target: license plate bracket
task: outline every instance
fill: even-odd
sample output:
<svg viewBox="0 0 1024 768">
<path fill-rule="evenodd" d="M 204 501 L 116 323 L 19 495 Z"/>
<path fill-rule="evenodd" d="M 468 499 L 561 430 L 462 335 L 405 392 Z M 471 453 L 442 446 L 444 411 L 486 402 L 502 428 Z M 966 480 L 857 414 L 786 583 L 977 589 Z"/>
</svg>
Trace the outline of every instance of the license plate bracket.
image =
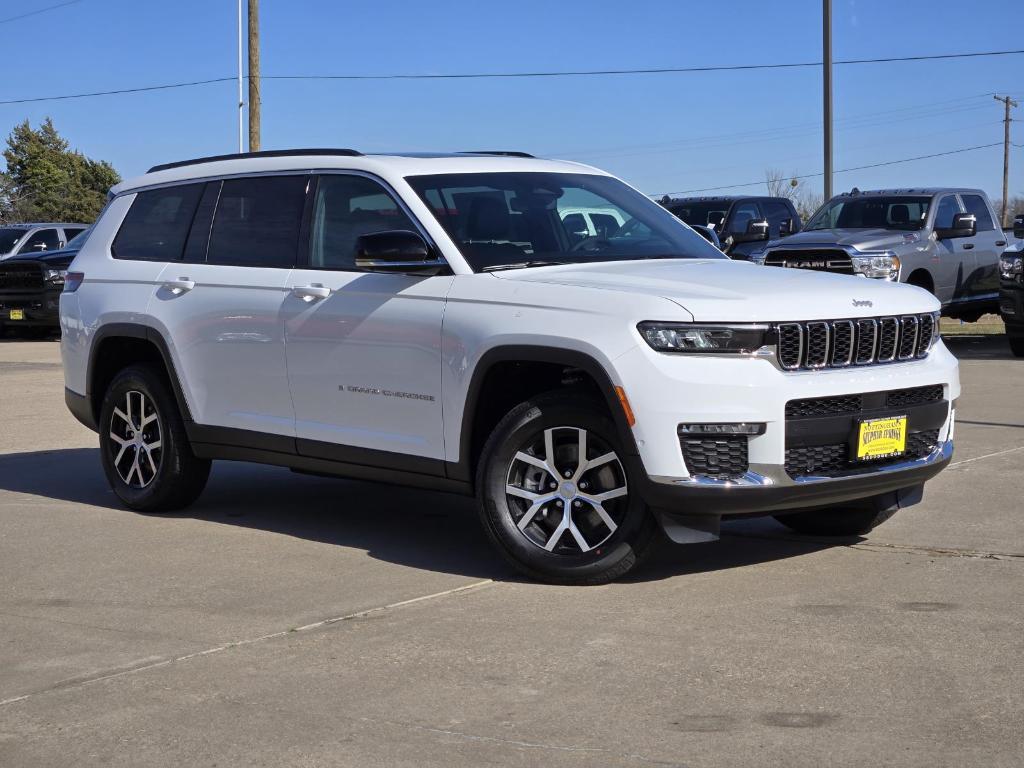
<svg viewBox="0 0 1024 768">
<path fill-rule="evenodd" d="M 10 309 L 9 312 L 9 319 L 12 321 L 23 321 L 25 318 L 23 309 Z"/>
<path fill-rule="evenodd" d="M 852 459 L 858 462 L 873 461 L 901 456 L 906 453 L 907 427 L 908 416 L 904 414 L 861 419 L 857 420 L 852 442 Z"/>
</svg>

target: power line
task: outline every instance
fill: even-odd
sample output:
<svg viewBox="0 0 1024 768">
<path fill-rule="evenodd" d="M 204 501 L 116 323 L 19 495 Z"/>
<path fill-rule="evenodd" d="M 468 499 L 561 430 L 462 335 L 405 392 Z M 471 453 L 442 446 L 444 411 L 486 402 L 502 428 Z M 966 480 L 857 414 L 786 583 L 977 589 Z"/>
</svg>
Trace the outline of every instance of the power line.
<svg viewBox="0 0 1024 768">
<path fill-rule="evenodd" d="M 0 19 L 0 24 L 12 22 L 54 10 L 81 2 L 81 0 L 68 0 L 68 1 L 11 17 Z"/>
<path fill-rule="evenodd" d="M 174 89 L 230 81 L 235 81 L 238 77 L 224 77 L 204 80 L 132 88 L 53 96 L 6 100 L 0 101 L 0 105 L 5 105 L 76 99 L 98 96 L 114 95 Z"/>
<path fill-rule="evenodd" d="M 382 74 L 314 75 L 262 75 L 262 80 L 346 80 L 350 81 L 371 80 L 434 80 L 540 78 L 627 75 L 673 74 L 806 68 L 821 66 L 821 62 L 781 63 L 687 67 L 672 67 L 627 69 L 543 71 L 494 73 L 404 73 Z M 0 101 L 0 105 L 30 103 L 132 93 L 180 88 L 235 80 L 234 76 L 187 82 L 54 96 L 13 99 Z M 834 65 L 869 64 L 1019 55 L 1024 53 L 1024 49 L 1007 50 L 921 56 L 839 60 Z"/>
<path fill-rule="evenodd" d="M 864 165 L 847 168 L 835 171 L 835 173 L 842 173 L 870 169 L 921 160 L 951 155 L 1004 145 L 1003 142 L 997 142 L 913 157 Z M 686 190 L 672 194 L 676 195 L 682 195 L 702 192 L 753 186 L 766 183 L 763 179 L 755 182 L 725 185 L 703 188 Z M 824 176 L 823 172 L 813 173 L 790 177 L 798 180 Z M 652 197 L 661 197 L 664 193 Z"/>
</svg>

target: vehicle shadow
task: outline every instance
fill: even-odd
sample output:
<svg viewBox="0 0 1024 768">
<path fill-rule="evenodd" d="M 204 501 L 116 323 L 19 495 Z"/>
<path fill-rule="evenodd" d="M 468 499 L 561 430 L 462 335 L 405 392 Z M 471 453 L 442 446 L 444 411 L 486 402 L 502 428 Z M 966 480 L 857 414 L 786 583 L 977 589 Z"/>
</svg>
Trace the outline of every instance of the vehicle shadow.
<svg viewBox="0 0 1024 768">
<path fill-rule="evenodd" d="M 494 552 L 478 522 L 473 498 L 367 482 L 305 476 L 280 468 L 230 462 L 215 462 L 209 485 L 197 503 L 171 517 L 237 526 L 364 551 L 372 558 L 404 566 L 477 578 L 516 582 L 524 580 Z M 0 490 L 111 509 L 127 515 L 139 514 L 125 509 L 109 489 L 102 472 L 97 448 L 77 448 L 0 455 Z M 834 546 L 832 542 L 731 534 L 729 524 L 720 542 L 683 546 L 660 542 L 649 562 L 628 577 L 630 583 L 653 581 L 690 573 L 711 572 L 804 555 Z M 781 535 L 783 528 L 770 521 L 759 524 Z"/>
<path fill-rule="evenodd" d="M 943 336 L 943 341 L 949 350 L 960 360 L 999 360 L 1020 361 L 1024 362 L 1024 358 L 1016 358 L 1011 352 L 1005 334 L 949 334 Z"/>
</svg>

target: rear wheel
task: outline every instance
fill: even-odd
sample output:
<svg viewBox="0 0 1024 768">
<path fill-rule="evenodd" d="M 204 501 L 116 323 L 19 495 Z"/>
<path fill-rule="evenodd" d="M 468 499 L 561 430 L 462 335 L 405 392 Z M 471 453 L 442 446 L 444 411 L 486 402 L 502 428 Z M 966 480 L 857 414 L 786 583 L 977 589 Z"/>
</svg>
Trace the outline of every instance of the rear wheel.
<svg viewBox="0 0 1024 768">
<path fill-rule="evenodd" d="M 515 407 L 497 426 L 484 447 L 478 474 L 481 518 L 486 532 L 502 554 L 518 569 L 534 579 L 561 584 L 596 584 L 609 582 L 631 570 L 649 550 L 655 531 L 655 522 L 633 486 L 615 426 L 599 405 L 579 393 L 551 392 Z"/>
<path fill-rule="evenodd" d="M 114 378 L 105 395 L 100 417 L 100 447 L 102 464 L 110 486 L 125 505 L 138 511 L 159 512 L 175 510 L 191 504 L 201 493 L 208 479 L 211 462 L 197 458 L 192 452 L 177 405 L 163 376 L 153 366 L 139 365 L 124 369 Z"/>
</svg>

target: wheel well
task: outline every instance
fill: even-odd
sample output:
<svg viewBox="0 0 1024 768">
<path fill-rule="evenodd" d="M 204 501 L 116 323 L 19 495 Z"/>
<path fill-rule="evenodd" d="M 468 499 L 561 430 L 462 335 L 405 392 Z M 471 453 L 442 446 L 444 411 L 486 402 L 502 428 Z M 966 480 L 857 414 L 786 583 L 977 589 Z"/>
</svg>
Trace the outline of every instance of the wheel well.
<svg viewBox="0 0 1024 768">
<path fill-rule="evenodd" d="M 596 380 L 587 372 L 575 367 L 559 363 L 526 361 L 502 361 L 496 363 L 487 370 L 475 400 L 468 456 L 474 473 L 479 456 L 488 437 L 499 422 L 512 408 L 530 398 L 543 393 L 561 388 L 573 388 L 591 396 L 607 411 L 607 402 L 605 394 Z"/>
<path fill-rule="evenodd" d="M 909 275 L 907 282 L 908 284 L 923 288 L 934 294 L 934 282 L 929 272 L 923 269 L 917 269 Z"/>
<path fill-rule="evenodd" d="M 131 337 L 108 337 L 100 340 L 97 347 L 93 352 L 94 364 L 91 371 L 88 389 L 94 419 L 98 422 L 103 400 L 110 383 L 119 372 L 130 365 L 145 363 L 151 364 L 165 376 L 170 385 L 169 377 L 162 354 L 154 343 L 143 338 Z"/>
</svg>

